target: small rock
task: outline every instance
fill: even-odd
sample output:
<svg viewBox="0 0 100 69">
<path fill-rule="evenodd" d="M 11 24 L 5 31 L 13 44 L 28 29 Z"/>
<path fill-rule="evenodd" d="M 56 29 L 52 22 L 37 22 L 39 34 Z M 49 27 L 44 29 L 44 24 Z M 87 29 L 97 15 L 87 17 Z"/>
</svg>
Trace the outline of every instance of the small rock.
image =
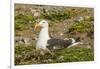
<svg viewBox="0 0 100 69">
<path fill-rule="evenodd" d="M 76 20 L 77 21 L 79 22 L 84 20 L 84 17 L 77 17 Z"/>
<path fill-rule="evenodd" d="M 64 33 L 60 33 L 60 36 L 64 35 L 62 34 Z"/>
<path fill-rule="evenodd" d="M 28 38 L 24 38 L 24 43 L 28 45 L 28 43 L 29 45 L 31 40 Z"/>
<path fill-rule="evenodd" d="M 35 12 L 34 15 L 36 17 L 38 17 L 40 15 L 39 12 Z"/>
</svg>

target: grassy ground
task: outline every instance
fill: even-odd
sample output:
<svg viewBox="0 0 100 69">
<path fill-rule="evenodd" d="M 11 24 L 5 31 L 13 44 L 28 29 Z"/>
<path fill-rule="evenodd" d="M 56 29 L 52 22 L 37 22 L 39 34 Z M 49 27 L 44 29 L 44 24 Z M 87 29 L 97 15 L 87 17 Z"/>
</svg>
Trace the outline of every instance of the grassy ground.
<svg viewBox="0 0 100 69">
<path fill-rule="evenodd" d="M 38 29 L 35 33 L 33 29 L 35 24 L 39 22 L 39 20 L 43 19 L 47 19 L 49 22 L 49 32 L 50 36 L 56 38 L 60 38 L 64 39 L 65 38 L 80 37 L 81 41 L 82 43 L 83 41 L 83 45 L 80 45 L 75 47 L 62 49 L 62 50 L 53 51 L 52 54 L 47 52 L 45 55 L 41 54 L 41 52 L 35 50 L 35 45 L 36 41 L 35 40 L 31 41 L 33 43 L 28 45 L 26 44 L 16 44 L 16 41 L 15 44 L 15 65 L 33 64 L 51 63 L 55 63 L 72 62 L 89 61 L 93 61 L 94 59 L 94 25 L 94 14 L 93 8 L 89 8 L 67 7 L 61 7 L 49 6 L 33 5 L 19 4 L 15 4 L 15 37 L 22 37 L 35 39 L 33 38 L 38 37 L 39 30 Z M 64 35 L 59 35 L 62 34 Z"/>
<path fill-rule="evenodd" d="M 93 48 L 77 47 L 79 46 L 71 48 L 67 48 L 60 50 L 52 52 L 54 54 L 46 53 L 45 55 L 41 55 L 40 53 L 36 51 L 34 46 L 16 46 L 15 51 L 16 55 L 15 53 L 15 65 L 19 65 L 30 64 L 38 64 L 53 63 L 58 63 L 69 62 L 73 62 L 88 61 L 93 61 L 94 59 L 94 57 Z"/>
</svg>

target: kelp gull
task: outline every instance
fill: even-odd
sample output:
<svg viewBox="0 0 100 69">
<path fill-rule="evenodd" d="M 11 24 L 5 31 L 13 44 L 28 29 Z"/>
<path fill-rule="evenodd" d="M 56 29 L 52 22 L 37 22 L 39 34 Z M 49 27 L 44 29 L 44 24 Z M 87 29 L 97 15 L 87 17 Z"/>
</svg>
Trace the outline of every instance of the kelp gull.
<svg viewBox="0 0 100 69">
<path fill-rule="evenodd" d="M 47 20 L 43 20 L 41 21 L 35 25 L 34 31 L 35 30 L 36 30 L 37 27 L 41 27 L 41 30 L 39 34 L 39 38 L 37 39 L 36 48 L 37 49 L 45 49 L 43 50 L 48 49 L 49 49 L 53 50 L 65 48 L 74 46 L 78 44 L 79 44 L 79 38 L 75 39 L 74 38 L 64 39 L 66 40 L 63 39 L 51 38 L 50 39 L 49 34 L 48 29 L 49 31 L 48 25 L 49 27 Z"/>
</svg>

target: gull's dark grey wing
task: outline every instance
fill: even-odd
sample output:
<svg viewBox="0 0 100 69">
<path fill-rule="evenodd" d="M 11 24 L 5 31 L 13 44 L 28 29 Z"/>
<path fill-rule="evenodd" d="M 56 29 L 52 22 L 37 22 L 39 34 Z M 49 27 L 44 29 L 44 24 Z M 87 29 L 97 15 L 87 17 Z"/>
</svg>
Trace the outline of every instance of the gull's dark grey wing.
<svg viewBox="0 0 100 69">
<path fill-rule="evenodd" d="M 49 39 L 47 42 L 48 45 L 47 46 L 48 49 L 60 49 L 65 48 L 72 44 L 72 40 L 70 38 L 69 40 L 57 39 L 52 38 L 53 39 Z"/>
</svg>

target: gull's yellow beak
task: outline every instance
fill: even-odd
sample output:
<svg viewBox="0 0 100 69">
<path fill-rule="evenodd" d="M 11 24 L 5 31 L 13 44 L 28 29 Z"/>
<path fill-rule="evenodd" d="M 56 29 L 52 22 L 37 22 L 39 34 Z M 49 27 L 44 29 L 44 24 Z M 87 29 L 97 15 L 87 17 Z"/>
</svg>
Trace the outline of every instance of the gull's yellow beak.
<svg viewBox="0 0 100 69">
<path fill-rule="evenodd" d="M 35 25 L 34 30 L 34 31 L 39 27 L 41 27 L 41 25 L 39 23 Z"/>
</svg>

